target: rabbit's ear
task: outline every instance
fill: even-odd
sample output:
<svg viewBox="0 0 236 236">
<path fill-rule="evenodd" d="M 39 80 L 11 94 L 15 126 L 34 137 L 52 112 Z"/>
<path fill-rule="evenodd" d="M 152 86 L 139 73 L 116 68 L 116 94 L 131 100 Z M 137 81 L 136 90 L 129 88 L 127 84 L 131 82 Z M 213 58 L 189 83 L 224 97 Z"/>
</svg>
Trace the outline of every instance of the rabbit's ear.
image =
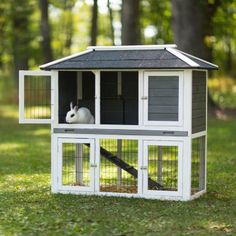
<svg viewBox="0 0 236 236">
<path fill-rule="evenodd" d="M 73 102 L 70 102 L 70 109 L 73 110 Z"/>
<path fill-rule="evenodd" d="M 78 110 L 78 106 L 75 106 L 74 109 L 75 112 L 79 111 Z"/>
</svg>

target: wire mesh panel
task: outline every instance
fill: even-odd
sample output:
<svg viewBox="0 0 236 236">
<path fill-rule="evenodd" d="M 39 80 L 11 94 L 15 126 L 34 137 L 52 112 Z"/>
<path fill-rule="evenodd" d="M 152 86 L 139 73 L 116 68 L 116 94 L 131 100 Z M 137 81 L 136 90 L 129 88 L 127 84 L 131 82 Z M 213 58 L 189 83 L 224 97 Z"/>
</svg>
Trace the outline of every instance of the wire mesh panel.
<svg viewBox="0 0 236 236">
<path fill-rule="evenodd" d="M 24 76 L 24 118 L 27 119 L 50 119 L 51 117 L 51 77 L 49 76 L 35 76 L 31 76 L 28 75 Z"/>
<path fill-rule="evenodd" d="M 100 142 L 100 191 L 103 192 L 133 193 L 137 193 L 137 184 L 138 152 L 138 140 L 118 139 L 101 139 Z"/>
<path fill-rule="evenodd" d="M 90 186 L 91 181 L 90 170 L 90 144 L 76 143 L 62 143 L 62 185 L 77 186 L 83 186 L 87 187 Z"/>
<path fill-rule="evenodd" d="M 200 191 L 205 189 L 205 136 L 201 136 L 203 137 L 200 137 L 192 139 L 192 149 L 191 174 L 191 190 L 192 194 L 193 194 Z"/>
<path fill-rule="evenodd" d="M 174 146 L 154 145 L 148 145 L 148 152 L 147 156 L 148 160 L 147 159 L 148 165 L 148 179 L 154 181 L 155 181 L 161 186 L 158 188 L 152 185 L 148 184 L 148 190 L 152 190 L 173 191 L 177 191 L 178 185 L 178 146 Z"/>
</svg>

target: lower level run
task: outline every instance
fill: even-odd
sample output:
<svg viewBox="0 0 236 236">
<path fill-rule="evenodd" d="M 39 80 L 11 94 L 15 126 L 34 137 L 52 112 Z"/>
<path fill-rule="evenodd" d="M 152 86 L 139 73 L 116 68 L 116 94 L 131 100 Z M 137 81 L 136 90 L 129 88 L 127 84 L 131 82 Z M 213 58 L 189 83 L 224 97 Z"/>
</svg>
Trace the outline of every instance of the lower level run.
<svg viewBox="0 0 236 236">
<path fill-rule="evenodd" d="M 54 134 L 52 137 L 53 146 L 52 153 L 52 191 L 56 193 L 90 194 L 101 195 L 133 197 L 138 197 L 173 200 L 189 200 L 194 197 L 201 195 L 205 190 L 205 136 L 192 138 L 186 137 L 149 137 L 115 136 L 97 135 L 96 137 L 89 135 L 82 135 Z"/>
</svg>

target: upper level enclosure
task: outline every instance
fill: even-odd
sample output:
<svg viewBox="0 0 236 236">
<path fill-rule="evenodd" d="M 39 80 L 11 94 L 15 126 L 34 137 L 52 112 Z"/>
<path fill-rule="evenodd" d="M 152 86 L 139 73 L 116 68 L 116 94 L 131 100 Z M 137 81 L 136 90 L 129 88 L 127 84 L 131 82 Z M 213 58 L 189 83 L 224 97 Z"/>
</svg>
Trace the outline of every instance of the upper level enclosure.
<svg viewBox="0 0 236 236">
<path fill-rule="evenodd" d="M 99 73 L 99 77 L 96 78 L 96 73 L 89 71 L 59 71 L 59 78 L 58 88 L 59 94 L 58 99 L 59 119 L 59 123 L 66 123 L 65 118 L 67 112 L 71 101 L 81 107 L 85 107 L 89 109 L 94 117 L 99 116 L 100 124 L 123 124 L 138 125 L 138 72 L 136 71 L 128 72 L 130 71 L 102 71 Z M 100 115 L 96 111 L 95 105 L 100 106 Z M 100 100 L 98 105 L 95 100 Z M 100 80 L 100 82 L 96 84 L 96 80 Z"/>
<path fill-rule="evenodd" d="M 40 67 L 45 71 L 20 71 L 20 121 L 27 123 L 52 123 L 57 127 L 85 127 L 83 122 L 79 124 L 66 120 L 66 115 L 71 109 L 71 103 L 79 108 L 85 107 L 90 111 L 95 121 L 85 125 L 89 128 L 96 126 L 106 127 L 131 128 L 140 127 L 152 129 L 176 129 L 186 131 L 191 123 L 193 132 L 200 132 L 206 128 L 206 91 L 207 69 L 214 69 L 216 66 L 175 49 L 173 45 L 150 47 L 146 46 L 140 47 L 101 47 L 90 48 L 84 52 L 46 64 Z"/>
</svg>

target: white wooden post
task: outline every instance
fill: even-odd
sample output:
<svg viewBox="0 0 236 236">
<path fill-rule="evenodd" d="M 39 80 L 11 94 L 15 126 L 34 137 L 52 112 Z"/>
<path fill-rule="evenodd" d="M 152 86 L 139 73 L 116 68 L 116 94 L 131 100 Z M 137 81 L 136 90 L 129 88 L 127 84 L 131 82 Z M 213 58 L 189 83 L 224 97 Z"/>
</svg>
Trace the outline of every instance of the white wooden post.
<svg viewBox="0 0 236 236">
<path fill-rule="evenodd" d="M 83 185 L 83 158 L 82 160 L 83 156 L 83 144 L 76 144 L 75 157 L 75 168 L 76 178 L 76 182 L 79 186 Z"/>
<path fill-rule="evenodd" d="M 122 141 L 123 140 L 119 139 L 117 141 L 117 157 L 120 159 L 122 159 Z M 121 186 L 122 180 L 122 169 L 119 167 L 117 167 L 117 185 L 120 186 Z"/>
<path fill-rule="evenodd" d="M 200 150 L 199 155 L 200 153 L 200 158 L 199 173 L 200 171 L 199 180 L 199 189 L 200 191 L 205 189 L 205 147 L 204 149 L 205 143 L 205 139 L 204 137 L 206 136 L 203 136 L 199 137 L 200 141 L 199 139 L 200 145 Z"/>
<path fill-rule="evenodd" d="M 93 71 L 93 72 L 95 75 L 95 124 L 98 125 L 100 124 L 100 71 Z"/>
</svg>

